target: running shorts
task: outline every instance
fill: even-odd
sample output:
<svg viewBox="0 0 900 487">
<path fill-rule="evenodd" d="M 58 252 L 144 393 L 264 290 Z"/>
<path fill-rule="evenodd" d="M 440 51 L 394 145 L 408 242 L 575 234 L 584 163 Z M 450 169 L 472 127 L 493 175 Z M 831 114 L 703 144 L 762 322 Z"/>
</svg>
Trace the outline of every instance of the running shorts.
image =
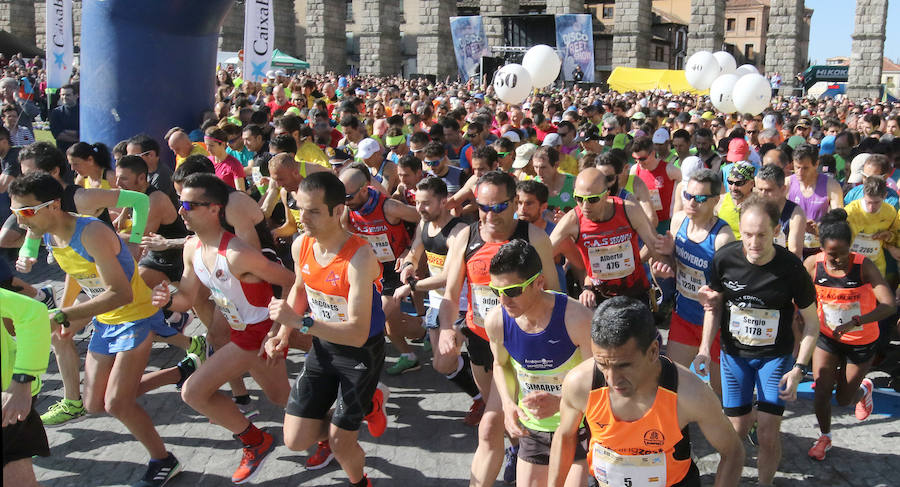
<svg viewBox="0 0 900 487">
<path fill-rule="evenodd" d="M 855 364 L 864 364 L 870 362 L 876 353 L 877 340 L 865 345 L 852 345 L 841 342 L 823 334 L 819 334 L 817 341 L 817 347 L 827 352 L 844 358 L 849 362 Z"/>
<path fill-rule="evenodd" d="M 537 465 L 549 465 L 549 460 L 551 445 L 554 433 L 534 430 L 526 427 L 528 435 L 520 438 L 519 443 L 518 459 L 525 462 Z M 578 431 L 578 437 L 573 461 L 581 461 L 586 459 L 587 455 L 588 440 L 590 439 L 590 430 L 582 426 Z"/>
<path fill-rule="evenodd" d="M 693 347 L 699 347 L 701 343 L 703 327 L 700 325 L 694 324 L 686 320 L 676 313 L 672 312 L 668 340 L 674 342 Z M 718 332 L 711 346 L 710 355 L 712 360 L 719 364 L 720 356 L 720 336 Z"/>
<path fill-rule="evenodd" d="M 753 404 L 753 394 L 755 388 L 757 397 L 757 409 L 762 412 L 781 416 L 785 410 L 784 401 L 779 398 L 779 384 L 782 376 L 790 370 L 794 362 L 793 356 L 789 354 L 775 357 L 753 358 L 744 358 L 735 356 L 722 352 L 720 360 L 721 368 L 723 410 L 728 417 L 736 417 L 745 415 L 751 412 Z"/>
<path fill-rule="evenodd" d="M 48 441 L 44 427 L 39 415 L 34 408 L 35 399 L 33 396 L 31 408 L 28 415 L 24 421 L 17 422 L 2 428 L 3 458 L 3 467 L 12 462 L 37 456 L 48 457 L 50 454 Z"/>
<path fill-rule="evenodd" d="M 88 347 L 89 351 L 105 355 L 112 355 L 137 348 L 148 336 L 153 329 L 167 326 L 162 311 L 160 310 L 149 317 L 134 321 L 115 324 L 106 324 L 98 322 L 95 317 L 92 321 L 94 328 Z"/>
</svg>

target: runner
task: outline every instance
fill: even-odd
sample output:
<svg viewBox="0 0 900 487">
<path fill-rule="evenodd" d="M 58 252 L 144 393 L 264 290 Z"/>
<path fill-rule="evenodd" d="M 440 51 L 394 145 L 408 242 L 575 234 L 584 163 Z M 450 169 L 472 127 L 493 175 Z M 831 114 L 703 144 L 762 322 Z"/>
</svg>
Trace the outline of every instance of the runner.
<svg viewBox="0 0 900 487">
<path fill-rule="evenodd" d="M 668 230 L 670 222 L 674 186 L 681 178 L 680 170 L 672 164 L 660 159 L 654 151 L 654 144 L 650 137 L 637 137 L 632 144 L 632 156 L 637 163 L 632 167 L 630 172 L 643 180 L 649 189 L 652 203 L 658 219 L 657 232 L 662 233 Z"/>
<path fill-rule="evenodd" d="M 505 427 L 511 437 L 519 439 L 516 479 L 519 486 L 546 486 L 552 436 L 559 424 L 559 398 L 565 375 L 580 363 L 590 348 L 590 328 L 591 312 L 577 301 L 563 294 L 545 291 L 540 257 L 535 249 L 524 241 L 516 239 L 502 245 L 490 262 L 491 289 L 499 299 L 501 305 L 492 309 L 485 320 L 485 329 L 489 338 L 495 365 L 493 375 L 502 404 Z M 566 484 L 573 487 L 585 485 L 587 478 L 585 441 L 580 441 L 575 458 L 575 465 L 569 472 Z M 581 428 L 579 437 L 586 441 L 587 429 Z"/>
<path fill-rule="evenodd" d="M 139 276 L 137 266 L 122 240 L 107 226 L 95 218 L 78 216 L 63 211 L 59 202 L 64 194 L 62 186 L 50 175 L 41 171 L 18 178 L 9 188 L 13 210 L 20 222 L 36 235 L 41 235 L 63 271 L 74 277 L 90 299 L 84 302 L 61 308 L 53 314 L 53 331 L 68 339 L 90 323 L 94 327 L 85 364 L 85 392 L 83 408 L 92 413 L 107 412 L 124 424 L 149 452 L 151 459 L 140 486 L 161 486 L 180 471 L 179 461 L 167 451 L 149 416 L 136 400 L 140 378 L 146 366 L 152 344 L 151 330 L 154 321 L 164 322 L 163 314 L 150 303 L 150 290 Z M 71 401 L 73 408 L 82 409 L 81 400 Z"/>
<path fill-rule="evenodd" d="M 250 481 L 259 470 L 268 454 L 275 448 L 274 439 L 269 433 L 260 430 L 244 416 L 238 406 L 217 390 L 225 383 L 248 371 L 275 405 L 284 406 L 287 402 L 289 387 L 284 361 L 267 364 L 260 354 L 263 344 L 274 325 L 268 316 L 268 305 L 273 296 L 273 286 L 287 287 L 293 282 L 293 274 L 223 228 L 220 219 L 229 197 L 228 186 L 218 178 L 209 174 L 195 174 L 182 181 L 180 215 L 184 218 L 186 226 L 196 234 L 184 244 L 184 273 L 175 294 L 171 295 L 166 280 L 155 287 L 153 294 L 153 305 L 184 313 L 195 303 L 201 285 L 209 289 L 213 300 L 230 325 L 230 342 L 219 349 L 184 384 L 181 397 L 192 408 L 233 433 L 243 444 L 243 457 L 231 480 L 238 485 Z"/>
<path fill-rule="evenodd" d="M 840 407 L 856 402 L 855 415 L 858 420 L 865 420 L 873 410 L 872 394 L 875 384 L 865 377 L 871 366 L 875 353 L 875 345 L 879 334 L 878 321 L 892 315 L 895 309 L 892 293 L 884 278 L 871 261 L 862 254 L 851 250 L 852 234 L 845 210 L 838 209 L 829 211 L 820 221 L 819 230 L 822 252 L 806 259 L 804 266 L 815 283 L 818 300 L 819 335 L 813 355 L 813 372 L 816 386 L 814 399 L 815 411 L 821 434 L 807 454 L 812 458 L 821 462 L 832 445 L 831 424 L 831 408 L 832 390 L 836 387 L 835 400 Z"/>
<path fill-rule="evenodd" d="M 787 199 L 787 188 L 785 184 L 785 174 L 782 168 L 776 165 L 769 164 L 764 166 L 756 175 L 754 181 L 753 191 L 775 203 L 780 210 L 779 221 L 775 236 L 775 244 L 785 247 L 802 259 L 804 232 L 805 234 L 806 217 L 802 209 L 795 203 Z"/>
<path fill-rule="evenodd" d="M 545 184 L 548 188 L 550 195 L 548 201 L 548 208 L 554 215 L 554 220 L 558 220 L 567 211 L 576 206 L 573 196 L 575 175 L 559 172 L 558 168 L 560 155 L 556 149 L 546 146 L 542 146 L 537 149 L 532 157 L 532 165 L 537 175 L 536 180 Z"/>
<path fill-rule="evenodd" d="M 577 365 L 564 379 L 560 404 L 560 422 L 552 441 L 548 484 L 555 487 L 565 486 L 578 445 L 580 428 L 584 419 L 590 429 L 587 464 L 590 473 L 601 487 L 634 485 L 685 486 L 700 484 L 699 472 L 691 457 L 691 446 L 687 428 L 689 423 L 696 423 L 711 446 L 718 451 L 719 459 L 715 485 L 720 486 L 738 485 L 745 455 L 743 445 L 722 413 L 717 399 L 710 389 L 687 369 L 661 356 L 652 314 L 644 304 L 628 297 L 618 296 L 601 303 L 592 319 L 591 348 L 592 359 Z"/>
<path fill-rule="evenodd" d="M 885 249 L 896 257 L 900 256 L 900 251 L 897 247 L 897 235 L 900 230 L 900 219 L 896 209 L 886 202 L 887 188 L 885 180 L 880 177 L 867 177 L 863 185 L 863 197 L 853 201 L 846 206 L 847 221 L 853 232 L 852 252 L 861 254 L 872 261 L 881 275 L 886 277 L 887 271 Z"/>
<path fill-rule="evenodd" d="M 803 143 L 795 147 L 793 151 L 793 174 L 787 179 L 788 193 L 787 198 L 799 205 L 803 210 L 807 218 L 806 230 L 804 238 L 804 256 L 817 253 L 820 245 L 817 236 L 817 222 L 828 210 L 843 207 L 843 193 L 839 183 L 826 173 L 819 173 L 817 168 L 818 150 L 815 146 Z"/>
<path fill-rule="evenodd" d="M 595 161 L 595 167 L 606 176 L 610 195 L 617 196 L 623 200 L 631 200 L 642 208 L 651 226 L 655 228 L 657 224 L 657 215 L 652 203 L 649 190 L 643 180 L 624 170 L 627 163 L 625 152 L 619 149 L 615 149 L 597 155 Z"/>
<path fill-rule="evenodd" d="M 347 232 L 341 224 L 347 192 L 338 177 L 328 173 L 315 173 L 301 182 L 298 195 L 301 219 L 306 232 L 291 246 L 297 277 L 286 300 L 273 300 L 270 306 L 270 317 L 282 325 L 275 336 L 265 345 L 269 358 L 284 355 L 292 328 L 313 336 L 313 347 L 306 358 L 303 371 L 293 386 L 284 419 L 284 442 L 292 451 L 304 451 L 318 442 L 319 451 L 307 461 L 307 469 L 323 468 L 335 456 L 354 487 L 363 487 L 373 485 L 364 473 L 365 454 L 358 442 L 358 431 L 364 418 L 371 423 L 375 417 L 380 417 L 378 436 L 384 431 L 383 395 L 377 385 L 384 361 L 384 315 L 381 309 L 379 260 L 365 239 Z M 329 410 L 337 399 L 335 409 Z"/>
<path fill-rule="evenodd" d="M 693 363 L 696 371 L 709 370 L 711 348 L 716 332 L 721 330 L 721 365 L 723 404 L 725 412 L 740 437 L 746 436 L 753 422 L 753 393 L 756 389 L 756 420 L 758 424 L 758 477 L 760 485 L 771 486 L 781 458 L 781 442 L 780 427 L 785 401 L 796 400 L 796 389 L 800 381 L 809 370 L 809 364 L 818 331 L 815 290 L 799 259 L 783 247 L 774 245 L 774 234 L 778 224 L 778 209 L 773 202 L 758 196 L 753 196 L 742 204 L 740 230 L 743 241 L 729 243 L 716 252 L 708 287 L 700 290 L 706 295 L 707 288 L 719 293 L 711 302 L 704 315 L 703 337 L 698 354 Z M 804 322 L 804 332 L 796 361 L 792 355 L 795 339 L 791 329 L 796 305 Z"/>
<path fill-rule="evenodd" d="M 508 173 L 492 171 L 479 178 L 476 199 L 479 209 L 479 220 L 469 226 L 450 242 L 446 261 L 447 285 L 439 313 L 440 328 L 438 345 L 440 354 L 453 354 L 460 345 L 454 325 L 459 326 L 466 338 L 467 348 L 473 366 L 473 375 L 486 403 L 485 413 L 479 426 L 479 443 L 472 462 L 470 486 L 491 486 L 500 470 L 504 455 L 502 406 L 491 373 L 493 358 L 483 324 L 488 312 L 500 303 L 490 290 L 489 261 L 502 245 L 512 239 L 518 238 L 531 243 L 540 255 L 543 268 L 552 268 L 553 264 L 550 242 L 545 232 L 523 221 L 516 220 L 513 210 L 516 206 L 515 179 Z M 462 287 L 467 280 L 469 301 L 464 325 L 457 319 Z M 545 276 L 545 287 L 550 290 L 560 290 L 555 273 Z"/>
<path fill-rule="evenodd" d="M 302 233 L 303 229 L 299 221 L 299 209 L 297 205 L 296 195 L 300 182 L 311 174 L 328 171 L 323 167 L 317 164 L 298 162 L 291 154 L 281 153 L 272 157 L 269 162 L 270 179 L 279 190 L 281 203 L 287 210 L 284 224 L 272 231 L 273 237 L 290 238 L 297 234 Z"/>
<path fill-rule="evenodd" d="M 526 221 L 544 230 L 550 236 L 557 225 L 546 218 L 548 207 L 549 191 L 546 185 L 536 180 L 528 180 L 517 183 L 516 190 L 518 204 L 516 214 L 519 220 Z M 555 255 L 554 260 L 556 272 L 561 289 L 567 290 L 566 272 L 563 266 L 564 258 L 560 255 Z M 577 254 L 573 254 L 569 257 L 576 258 Z"/>
<path fill-rule="evenodd" d="M 425 146 L 423 163 L 426 167 L 427 171 L 443 180 L 447 186 L 449 195 L 455 194 L 466 183 L 466 177 L 464 172 L 458 167 L 450 165 L 447 155 L 447 150 L 441 143 L 432 141 Z"/>
<path fill-rule="evenodd" d="M 728 173 L 727 183 L 726 192 L 721 198 L 715 211 L 719 217 L 727 222 L 733 233 L 736 240 L 742 240 L 739 226 L 742 205 L 752 194 L 754 188 L 756 169 L 753 165 L 746 161 L 742 161 L 733 164 Z"/>
</svg>

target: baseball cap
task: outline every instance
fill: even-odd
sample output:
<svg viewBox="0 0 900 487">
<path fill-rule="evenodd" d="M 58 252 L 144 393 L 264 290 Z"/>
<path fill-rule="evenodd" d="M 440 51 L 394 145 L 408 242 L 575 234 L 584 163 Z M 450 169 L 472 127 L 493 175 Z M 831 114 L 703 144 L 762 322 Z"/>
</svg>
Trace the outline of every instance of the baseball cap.
<svg viewBox="0 0 900 487">
<path fill-rule="evenodd" d="M 652 137 L 652 143 L 657 144 L 661 144 L 667 142 L 669 139 L 669 133 L 667 129 L 663 128 L 658 128 L 654 133 Z"/>
<path fill-rule="evenodd" d="M 276 75 L 276 74 L 275 70 L 269 70 L 268 72 L 267 70 L 266 77 L 269 79 L 275 79 Z"/>
<path fill-rule="evenodd" d="M 863 182 L 863 167 L 871 154 L 867 153 L 860 153 L 853 158 L 850 164 L 850 175 L 848 178 L 847 182 L 853 184 L 859 184 Z"/>
<path fill-rule="evenodd" d="M 688 123 L 691 119 L 691 114 L 690 114 L 686 112 L 682 112 L 675 117 L 676 121 L 683 123 Z"/>
<path fill-rule="evenodd" d="M 641 111 L 636 111 L 631 117 L 632 120 L 642 120 L 646 119 L 646 115 L 645 113 Z"/>
<path fill-rule="evenodd" d="M 616 134 L 613 140 L 612 149 L 624 149 L 628 142 L 628 135 L 624 134 Z"/>
<path fill-rule="evenodd" d="M 776 122 L 777 120 L 774 114 L 769 114 L 764 116 L 762 122 L 763 129 L 776 128 Z"/>
<path fill-rule="evenodd" d="M 824 137 L 821 141 L 819 155 L 830 155 L 834 153 L 834 149 L 836 137 L 832 135 Z"/>
<path fill-rule="evenodd" d="M 515 153 L 516 155 L 513 163 L 512 168 L 518 169 L 524 168 L 530 161 L 532 156 L 537 149 L 537 145 L 530 143 L 526 143 L 516 148 Z"/>
<path fill-rule="evenodd" d="M 810 120 L 807 118 L 800 118 L 796 124 L 797 127 L 810 127 L 811 125 Z"/>
<path fill-rule="evenodd" d="M 729 175 L 730 178 L 736 178 L 745 180 L 749 180 L 754 178 L 756 170 L 755 166 L 750 163 L 746 161 L 735 162 L 731 169 Z M 736 140 L 742 140 L 741 138 Z"/>
<path fill-rule="evenodd" d="M 589 124 L 584 124 L 578 134 L 578 138 L 582 141 L 591 140 L 601 140 L 601 136 L 597 127 L 593 124 L 587 123 Z"/>
<path fill-rule="evenodd" d="M 714 113 L 710 111 L 707 111 L 702 114 L 700 118 L 704 120 L 710 121 L 714 119 L 715 117 Z"/>
<path fill-rule="evenodd" d="M 788 139 L 787 144 L 789 146 L 793 149 L 797 147 L 797 146 L 806 142 L 806 140 L 803 136 L 795 135 L 796 136 L 792 136 Z"/>
<path fill-rule="evenodd" d="M 481 100 L 484 100 L 485 97 L 484 94 L 480 93 L 476 93 L 474 96 L 474 98 Z"/>
<path fill-rule="evenodd" d="M 683 160 L 680 167 L 682 174 L 682 181 L 686 184 L 689 180 L 692 175 L 698 170 L 704 167 L 702 160 L 697 156 L 689 156 Z"/>
<path fill-rule="evenodd" d="M 749 144 L 742 138 L 736 137 L 731 139 L 728 146 L 728 150 L 726 158 L 727 162 L 735 162 L 744 161 L 749 153 Z"/>
<path fill-rule="evenodd" d="M 375 139 L 369 138 L 361 140 L 358 146 L 357 155 L 359 159 L 363 160 L 367 159 L 381 150 L 379 143 Z"/>
<path fill-rule="evenodd" d="M 352 155 L 342 150 L 328 147 L 326 149 L 326 154 L 328 158 L 329 163 L 333 165 L 338 165 L 343 164 L 353 159 Z"/>
<path fill-rule="evenodd" d="M 546 135 L 543 141 L 542 146 L 560 147 L 562 143 L 560 135 L 557 133 L 551 133 Z"/>
<path fill-rule="evenodd" d="M 518 132 L 510 130 L 501 135 L 503 136 L 502 137 L 507 139 L 515 143 L 517 143 L 521 142 L 521 138 Z"/>
</svg>

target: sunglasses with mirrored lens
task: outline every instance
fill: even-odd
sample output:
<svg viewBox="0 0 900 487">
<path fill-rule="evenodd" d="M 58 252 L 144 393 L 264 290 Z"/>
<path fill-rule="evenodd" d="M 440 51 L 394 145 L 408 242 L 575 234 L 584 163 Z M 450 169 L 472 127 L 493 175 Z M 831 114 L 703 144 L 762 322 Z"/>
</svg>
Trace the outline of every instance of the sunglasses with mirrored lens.
<svg viewBox="0 0 900 487">
<path fill-rule="evenodd" d="M 686 202 L 690 202 L 693 198 L 699 205 L 709 200 L 713 195 L 695 195 L 688 192 L 684 190 L 683 195 Z"/>
<path fill-rule="evenodd" d="M 40 210 L 50 205 L 55 200 L 51 200 L 40 204 L 29 207 L 15 208 L 11 208 L 12 212 L 18 216 L 29 218 L 34 216 Z"/>
<path fill-rule="evenodd" d="M 605 198 L 608 193 L 608 190 L 598 194 L 585 195 L 581 195 L 574 192 L 574 198 L 577 204 L 582 204 L 585 200 L 590 204 L 596 203 Z"/>
<path fill-rule="evenodd" d="M 210 206 L 214 203 L 210 202 L 198 202 L 186 201 L 182 200 L 180 203 L 181 208 L 187 211 L 191 211 L 200 207 Z"/>
<path fill-rule="evenodd" d="M 477 204 L 479 208 L 482 212 L 489 213 L 491 212 L 499 214 L 506 210 L 509 207 L 511 199 L 506 201 L 492 205 L 486 205 L 478 203 Z"/>
<path fill-rule="evenodd" d="M 441 162 L 441 160 L 440 159 L 436 160 L 429 160 L 425 159 L 427 160 L 422 161 L 426 164 L 431 167 L 435 167 L 439 165 Z"/>
<path fill-rule="evenodd" d="M 738 181 L 733 180 L 729 180 L 727 181 L 730 186 L 741 187 L 745 185 L 750 180 L 736 180 Z"/>
<path fill-rule="evenodd" d="M 497 152 L 498 157 L 502 158 L 505 157 L 511 153 L 507 151 L 508 152 Z"/>
<path fill-rule="evenodd" d="M 515 298 L 521 295 L 524 291 L 524 289 L 534 282 L 541 272 L 539 272 L 522 283 L 501 287 L 497 287 L 492 284 L 488 284 L 490 288 L 496 296 L 505 296 L 509 298 Z"/>
</svg>

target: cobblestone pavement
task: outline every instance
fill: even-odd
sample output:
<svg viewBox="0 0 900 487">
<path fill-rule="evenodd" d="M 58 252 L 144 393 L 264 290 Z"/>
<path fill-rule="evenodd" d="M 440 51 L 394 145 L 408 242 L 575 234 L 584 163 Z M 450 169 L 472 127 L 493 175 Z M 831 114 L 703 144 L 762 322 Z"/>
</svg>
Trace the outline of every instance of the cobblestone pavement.
<svg viewBox="0 0 900 487">
<path fill-rule="evenodd" d="M 426 365 L 422 370 L 396 377 L 383 376 L 382 380 L 393 389 L 387 405 L 389 430 L 376 440 L 363 431 L 359 439 L 367 454 L 366 471 L 376 485 L 431 486 L 467 486 L 469 466 L 477 442 L 475 430 L 461 423 L 471 401 Z M 788 406 L 783 423 L 783 458 L 775 484 L 781 486 L 815 485 L 864 487 L 900 485 L 900 417 L 875 414 L 862 424 L 854 420 L 852 408 L 834 408 L 834 446 L 823 463 L 810 460 L 805 454 L 819 432 L 808 396 Z M 39 481 L 48 486 L 106 486 L 129 485 L 142 475 L 149 456 L 120 423 L 108 416 L 92 416 L 82 421 L 47 430 L 53 456 L 34 460 Z M 148 394 L 140 400 L 153 419 L 168 448 L 182 461 L 185 470 L 168 485 L 179 486 L 217 486 L 230 484 L 230 476 L 240 460 L 239 443 L 225 430 L 212 424 L 183 403 L 172 385 Z M 336 462 L 319 471 L 306 471 L 303 466 L 307 455 L 279 446 L 254 482 L 261 486 L 329 486 L 346 485 L 346 479 Z M 255 423 L 281 437 L 282 410 L 268 403 L 257 386 L 248 376 L 247 385 L 262 410 Z M 717 456 L 693 426 L 694 453 L 706 484 L 712 485 Z M 62 384 L 53 358 L 36 408 L 41 412 L 62 395 Z M 180 350 L 156 343 L 147 370 L 154 370 L 174 365 L 183 356 Z M 34 284 L 52 283 L 61 295 L 61 271 L 43 263 L 24 279 Z M 748 445 L 742 485 L 754 485 L 756 449 Z M 287 359 L 292 382 L 302 369 L 303 354 L 294 350 Z M 87 347 L 88 334 L 76 338 L 82 357 Z M 197 321 L 188 327 L 189 334 L 203 331 Z M 389 361 L 396 361 L 396 353 L 389 347 Z"/>
</svg>

